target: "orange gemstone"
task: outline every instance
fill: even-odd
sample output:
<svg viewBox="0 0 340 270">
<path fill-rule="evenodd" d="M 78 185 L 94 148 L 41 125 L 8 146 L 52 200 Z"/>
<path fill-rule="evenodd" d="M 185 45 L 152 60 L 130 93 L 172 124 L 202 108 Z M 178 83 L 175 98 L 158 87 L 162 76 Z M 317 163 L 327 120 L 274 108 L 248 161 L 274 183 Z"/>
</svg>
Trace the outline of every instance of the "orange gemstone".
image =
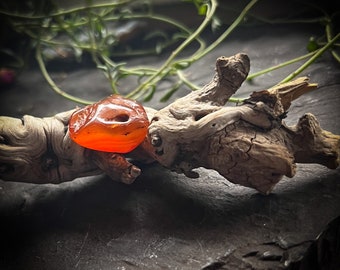
<svg viewBox="0 0 340 270">
<path fill-rule="evenodd" d="M 99 151 L 122 153 L 128 153 L 137 147 L 145 139 L 149 123 L 147 115 L 143 107 L 135 101 L 116 95 L 112 95 L 96 103 L 87 106 L 74 112 L 69 121 L 69 129 L 71 139 L 83 147 Z"/>
</svg>

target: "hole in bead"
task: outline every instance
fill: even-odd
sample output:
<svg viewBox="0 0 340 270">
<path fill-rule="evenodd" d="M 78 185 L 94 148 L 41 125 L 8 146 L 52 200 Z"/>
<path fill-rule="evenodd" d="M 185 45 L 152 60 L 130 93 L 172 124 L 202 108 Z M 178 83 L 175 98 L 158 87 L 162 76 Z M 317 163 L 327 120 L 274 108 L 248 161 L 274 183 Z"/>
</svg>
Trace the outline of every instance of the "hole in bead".
<svg viewBox="0 0 340 270">
<path fill-rule="evenodd" d="M 108 121 L 123 122 L 128 122 L 129 120 L 129 115 L 125 114 L 118 114 L 120 115 L 116 115 L 113 117 L 106 120 Z"/>
</svg>

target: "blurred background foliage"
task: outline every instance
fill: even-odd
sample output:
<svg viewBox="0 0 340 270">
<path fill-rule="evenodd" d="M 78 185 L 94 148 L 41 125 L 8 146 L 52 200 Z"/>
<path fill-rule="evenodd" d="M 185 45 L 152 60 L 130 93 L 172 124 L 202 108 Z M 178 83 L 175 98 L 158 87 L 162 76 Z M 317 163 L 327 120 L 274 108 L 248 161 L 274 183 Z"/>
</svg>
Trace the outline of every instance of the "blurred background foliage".
<svg viewBox="0 0 340 270">
<path fill-rule="evenodd" d="M 272 1 L 263 0 L 239 1 L 196 0 L 176 1 L 172 0 L 152 1 L 121 0 L 107 1 L 71 1 L 35 0 L 29 1 L 5 0 L 0 2 L 1 37 L 0 50 L 1 61 L 0 80 L 1 85 L 10 84 L 20 72 L 25 68 L 37 65 L 53 90 L 66 98 L 82 104 L 88 104 L 93 102 L 68 94 L 66 89 L 60 89 L 50 76 L 49 70 L 61 65 L 67 69 L 74 69 L 84 65 L 95 67 L 106 76 L 113 93 L 144 101 L 152 99 L 160 81 L 167 79 L 171 81 L 172 85 L 160 101 L 167 101 L 181 86 L 194 90 L 200 88 L 186 77 L 185 70 L 192 64 L 211 52 L 220 44 L 226 40 L 232 31 L 241 25 L 251 26 L 255 24 L 302 23 L 322 25 L 324 29 L 323 35 L 311 37 L 306 47 L 306 54 L 299 57 L 250 75 L 249 80 L 275 69 L 297 62 L 302 62 L 299 68 L 282 81 L 289 81 L 299 74 L 325 52 L 329 51 L 335 60 L 340 63 L 339 51 L 339 11 L 330 2 L 306 1 L 280 1 L 275 4 L 283 6 L 271 13 Z M 133 66 L 129 65 L 129 59 L 146 55 L 163 55 L 165 60 L 157 67 L 146 65 Z M 119 81 L 127 77 L 137 81 L 135 89 L 120 89 Z"/>
</svg>

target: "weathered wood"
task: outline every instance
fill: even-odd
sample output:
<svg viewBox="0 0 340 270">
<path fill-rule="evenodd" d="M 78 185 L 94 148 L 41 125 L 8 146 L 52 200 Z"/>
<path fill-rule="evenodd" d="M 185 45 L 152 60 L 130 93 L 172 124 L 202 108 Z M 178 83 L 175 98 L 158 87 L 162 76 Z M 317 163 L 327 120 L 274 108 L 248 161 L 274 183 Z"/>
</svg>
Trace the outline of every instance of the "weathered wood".
<svg viewBox="0 0 340 270">
<path fill-rule="evenodd" d="M 316 84 L 309 84 L 306 77 L 262 91 L 253 93 L 241 106 L 231 107 L 223 107 L 224 104 L 246 77 L 249 69 L 249 61 L 245 55 L 239 54 L 228 59 L 222 57 L 217 61 L 216 74 L 214 78 L 202 91 L 194 92 L 178 100 L 156 113 L 149 128 L 150 143 L 154 146 L 154 158 L 165 166 L 190 177 L 199 177 L 193 169 L 200 167 L 204 167 L 216 170 L 227 179 L 238 184 L 254 188 L 263 193 L 269 193 L 278 181 L 284 176 L 293 177 L 296 171 L 296 163 L 318 163 L 334 169 L 339 165 L 340 137 L 323 130 L 313 115 L 307 114 L 301 118 L 298 124 L 293 127 L 288 127 L 282 122 L 292 101 L 303 94 L 316 88 Z M 228 69 L 231 66 L 239 70 Z M 236 77 L 237 85 L 233 83 Z"/>
<path fill-rule="evenodd" d="M 200 90 L 193 92 L 158 111 L 146 107 L 147 114 L 151 122 L 148 137 L 135 151 L 131 152 L 128 156 L 143 162 L 157 161 L 165 167 L 191 177 L 199 177 L 193 169 L 200 167 L 213 169 L 232 182 L 254 188 L 263 193 L 269 193 L 278 181 L 284 176 L 293 177 L 296 171 L 296 163 L 318 163 L 333 169 L 339 165 L 340 137 L 322 129 L 314 116 L 306 113 L 295 126 L 289 127 L 284 124 L 283 120 L 292 101 L 307 92 L 315 89 L 316 85 L 308 83 L 308 78 L 300 78 L 292 82 L 254 93 L 242 105 L 226 107 L 224 105 L 237 90 L 245 79 L 249 71 L 249 58 L 244 54 L 238 54 L 229 58 L 221 57 L 216 61 L 216 73 L 212 81 Z M 4 180 L 38 183 L 59 183 L 83 176 L 105 173 L 114 179 L 126 183 L 132 183 L 141 171 L 121 154 L 100 152 L 86 149 L 76 144 L 70 139 L 67 126 L 73 110 L 48 118 L 37 118 L 25 115 L 22 119 L 0 117 L 0 178 Z"/>
<path fill-rule="evenodd" d="M 40 184 L 47 183 L 59 183 L 72 180 L 78 177 L 94 175 L 100 174 L 104 172 L 114 179 L 127 183 L 131 183 L 140 174 L 140 170 L 135 166 L 127 161 L 122 155 L 114 153 L 109 153 L 93 151 L 82 147 L 73 142 L 70 138 L 68 130 L 68 122 L 74 110 L 70 110 L 47 118 L 39 118 L 31 116 L 25 116 L 21 119 L 6 117 L 0 117 L 0 179 L 8 181 L 27 182 Z"/>
</svg>

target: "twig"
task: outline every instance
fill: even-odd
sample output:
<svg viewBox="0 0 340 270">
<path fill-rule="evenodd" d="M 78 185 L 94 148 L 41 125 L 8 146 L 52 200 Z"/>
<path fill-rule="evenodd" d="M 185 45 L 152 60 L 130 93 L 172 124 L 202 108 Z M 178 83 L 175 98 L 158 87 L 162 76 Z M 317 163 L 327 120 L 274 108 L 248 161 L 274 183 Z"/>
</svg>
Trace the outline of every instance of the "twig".
<svg viewBox="0 0 340 270">
<path fill-rule="evenodd" d="M 334 38 L 323 47 L 321 48 L 307 61 L 296 70 L 281 81 L 280 83 L 283 83 L 288 82 L 294 78 L 302 72 L 308 67 L 319 57 L 333 45 L 337 40 L 340 37 L 340 33 L 338 33 Z"/>
</svg>

